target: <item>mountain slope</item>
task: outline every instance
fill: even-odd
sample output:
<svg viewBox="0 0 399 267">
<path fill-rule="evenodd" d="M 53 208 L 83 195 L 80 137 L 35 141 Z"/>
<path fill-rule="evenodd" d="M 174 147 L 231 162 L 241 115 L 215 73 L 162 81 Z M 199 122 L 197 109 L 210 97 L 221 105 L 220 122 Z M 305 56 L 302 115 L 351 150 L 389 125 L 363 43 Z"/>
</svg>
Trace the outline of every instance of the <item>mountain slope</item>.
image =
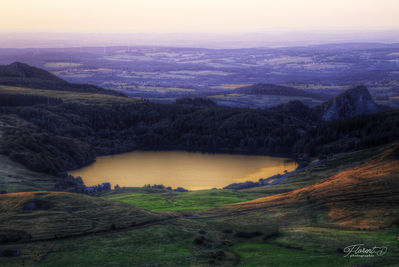
<svg viewBox="0 0 399 267">
<path fill-rule="evenodd" d="M 18 62 L 15 62 L 9 65 L 0 65 L 0 85 L 7 85 L 41 89 L 56 90 L 97 93 L 122 96 L 124 95 L 114 91 L 101 88 L 97 86 L 85 84 L 72 84 L 42 69 L 30 66 L 26 64 Z"/>
<path fill-rule="evenodd" d="M 32 79 L 45 80 L 51 82 L 62 84 L 67 84 L 67 82 L 48 72 L 42 69 L 33 67 L 23 63 L 17 62 L 15 62 L 9 65 L 4 65 L 0 66 L 0 77 L 7 77 L 11 78 L 11 77 L 23 79 Z"/>
<path fill-rule="evenodd" d="M 357 167 L 343 171 L 320 182 L 303 188 L 284 193 L 237 204 L 226 206 L 216 211 L 227 216 L 233 216 L 238 219 L 240 215 L 247 220 L 251 218 L 258 220 L 265 217 L 271 221 L 275 219 L 290 224 L 299 224 L 304 221 L 308 224 L 314 225 L 325 224 L 333 226 L 354 229 L 373 229 L 386 228 L 399 224 L 399 179 L 399 145 L 396 144 L 374 159 Z"/>
</svg>

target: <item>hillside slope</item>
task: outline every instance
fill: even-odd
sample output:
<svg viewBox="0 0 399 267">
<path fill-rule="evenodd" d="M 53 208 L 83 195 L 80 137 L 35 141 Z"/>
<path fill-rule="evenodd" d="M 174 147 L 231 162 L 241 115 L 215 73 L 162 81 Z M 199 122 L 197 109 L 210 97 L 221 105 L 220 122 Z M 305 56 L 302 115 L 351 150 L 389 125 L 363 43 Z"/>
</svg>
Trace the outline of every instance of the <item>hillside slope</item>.
<svg viewBox="0 0 399 267">
<path fill-rule="evenodd" d="M 50 73 L 45 70 L 38 68 L 19 62 L 15 62 L 9 65 L 0 65 L 0 85 L 19 86 L 23 87 L 32 88 L 52 90 L 60 90 L 80 92 L 85 92 L 105 94 L 123 96 L 123 94 L 96 86 L 87 84 L 73 84 L 66 81 Z"/>
<path fill-rule="evenodd" d="M 57 190 L 72 191 L 76 190 L 79 185 L 78 180 L 70 176 L 58 176 L 46 174 L 29 170 L 24 166 L 11 160 L 10 158 L 4 155 L 0 155 L 0 193 L 13 192 L 40 191 L 46 190 L 45 191 Z"/>
<path fill-rule="evenodd" d="M 267 218 L 270 222 L 276 220 L 288 224 L 325 225 L 354 229 L 377 229 L 390 227 L 399 224 L 399 178 L 399 146 L 397 143 L 377 158 L 352 169 L 343 171 L 321 182 L 285 193 L 227 206 L 214 210 L 213 214 L 223 214 L 223 216 L 234 216 L 236 221 L 240 216 L 242 220 L 259 220 Z"/>
<path fill-rule="evenodd" d="M 53 192 L 43 191 L 41 192 L 10 193 L 0 195 L 0 243 L 49 239 L 78 235 L 129 227 L 165 219 L 167 216 L 144 210 L 119 202 L 115 202 L 99 198 L 91 197 L 86 195 L 61 192 Z"/>
</svg>

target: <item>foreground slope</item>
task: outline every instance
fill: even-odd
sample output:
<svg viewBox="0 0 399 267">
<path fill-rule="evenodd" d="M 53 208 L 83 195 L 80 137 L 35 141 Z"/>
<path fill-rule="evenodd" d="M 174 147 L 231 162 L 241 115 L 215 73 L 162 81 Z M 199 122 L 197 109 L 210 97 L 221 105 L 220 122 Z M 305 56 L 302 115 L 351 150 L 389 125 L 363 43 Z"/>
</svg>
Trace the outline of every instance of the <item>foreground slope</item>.
<svg viewBox="0 0 399 267">
<path fill-rule="evenodd" d="M 142 224 L 150 223 L 167 218 L 167 216 L 157 214 L 153 212 L 142 210 L 126 204 L 88 196 L 87 195 L 62 192 L 54 192 L 43 191 L 39 192 L 33 192 L 11 193 L 0 195 L 0 243 L 23 241 L 44 240 L 86 234 L 135 226 Z"/>
<path fill-rule="evenodd" d="M 21 164 L 17 163 L 13 161 L 8 157 L 4 155 L 0 155 L 0 193 L 13 192 L 40 191 L 47 191 L 56 190 L 61 188 L 65 191 L 73 191 L 75 188 L 75 179 L 72 177 L 62 177 L 31 171 Z"/>
<path fill-rule="evenodd" d="M 398 225 L 399 221 L 399 177 L 399 145 L 396 144 L 375 159 L 353 168 L 338 173 L 321 182 L 285 193 L 257 199 L 251 201 L 230 205 L 211 212 L 220 216 L 241 216 L 243 220 L 259 219 L 267 217 L 273 221 L 277 220 L 284 224 L 326 225 L 354 229 L 375 229 L 386 228 Z"/>
</svg>

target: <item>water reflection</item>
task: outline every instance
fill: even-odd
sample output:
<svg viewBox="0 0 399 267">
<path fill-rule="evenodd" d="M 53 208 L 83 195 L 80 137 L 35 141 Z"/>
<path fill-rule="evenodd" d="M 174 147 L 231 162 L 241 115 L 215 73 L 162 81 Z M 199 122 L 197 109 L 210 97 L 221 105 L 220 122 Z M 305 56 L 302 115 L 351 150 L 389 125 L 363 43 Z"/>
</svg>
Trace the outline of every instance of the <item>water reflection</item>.
<svg viewBox="0 0 399 267">
<path fill-rule="evenodd" d="M 121 186 L 137 186 L 141 187 L 145 184 L 163 184 L 174 188 L 179 186 L 193 190 L 223 187 L 233 182 L 256 181 L 260 178 L 266 178 L 276 174 L 294 170 L 298 164 L 285 158 L 261 156 L 219 154 L 208 154 L 178 151 L 155 152 L 143 151 L 136 151 L 127 153 L 110 156 L 106 156 L 98 157 L 94 163 L 86 167 L 69 172 L 75 176 L 81 176 L 87 186 L 98 184 L 105 181 L 109 182 L 113 185 L 119 184 Z"/>
</svg>

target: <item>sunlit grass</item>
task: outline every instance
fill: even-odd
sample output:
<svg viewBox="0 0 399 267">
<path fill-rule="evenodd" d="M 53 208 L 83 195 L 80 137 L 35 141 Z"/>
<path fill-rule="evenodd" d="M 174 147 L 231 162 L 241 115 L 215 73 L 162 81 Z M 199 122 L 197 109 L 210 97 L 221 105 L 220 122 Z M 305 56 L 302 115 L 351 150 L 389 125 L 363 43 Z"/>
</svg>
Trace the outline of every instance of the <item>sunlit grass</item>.
<svg viewBox="0 0 399 267">
<path fill-rule="evenodd" d="M 145 189 L 140 189 L 138 188 L 129 192 L 106 195 L 105 198 L 128 203 L 134 206 L 146 209 L 159 211 L 164 210 L 176 211 L 183 210 L 201 210 L 225 205 L 254 199 L 263 195 L 256 193 L 250 193 L 228 190 L 202 190 L 189 192 L 177 193 L 162 191 L 150 193 L 146 192 Z"/>
<path fill-rule="evenodd" d="M 110 105 L 115 103 L 124 104 L 133 103 L 137 102 L 137 100 L 130 98 L 103 94 L 85 93 L 69 91 L 54 90 L 50 90 L 34 89 L 18 87 L 10 86 L 0 86 L 0 93 L 8 93 L 30 95 L 36 95 L 52 97 L 61 99 L 65 102 L 70 102 L 101 105 Z"/>
</svg>

